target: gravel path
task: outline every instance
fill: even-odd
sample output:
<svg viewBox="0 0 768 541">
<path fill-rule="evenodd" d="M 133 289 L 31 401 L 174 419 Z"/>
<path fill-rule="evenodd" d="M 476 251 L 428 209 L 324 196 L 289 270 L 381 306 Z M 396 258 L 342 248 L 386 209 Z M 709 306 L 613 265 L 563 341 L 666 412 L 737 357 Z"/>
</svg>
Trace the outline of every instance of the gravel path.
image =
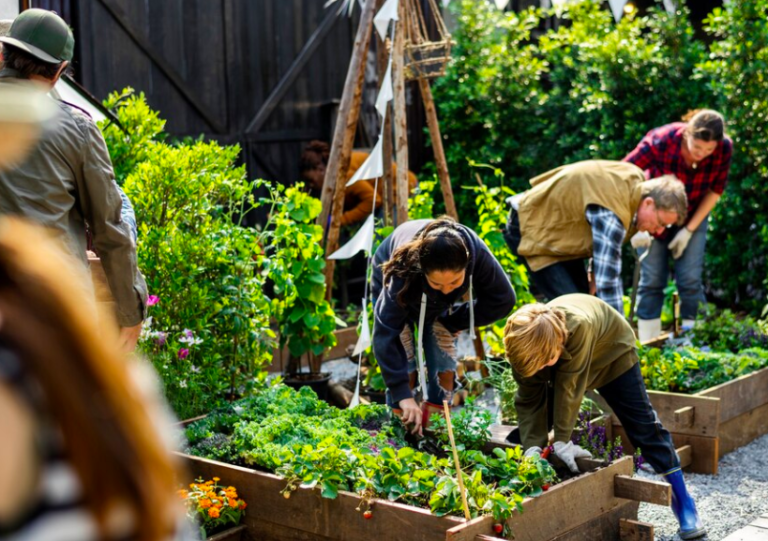
<svg viewBox="0 0 768 541">
<path fill-rule="evenodd" d="M 716 476 L 697 474 L 685 474 L 687 485 L 695 499 L 699 513 L 709 532 L 707 537 L 703 538 L 709 541 L 721 540 L 757 519 L 760 514 L 768 512 L 768 434 L 721 458 L 719 465 L 719 472 Z M 678 541 L 677 530 L 677 523 L 671 510 L 657 505 L 640 504 L 639 520 L 655 524 L 656 541 Z M 644 477 L 657 478 L 650 474 L 640 473 Z"/>
</svg>

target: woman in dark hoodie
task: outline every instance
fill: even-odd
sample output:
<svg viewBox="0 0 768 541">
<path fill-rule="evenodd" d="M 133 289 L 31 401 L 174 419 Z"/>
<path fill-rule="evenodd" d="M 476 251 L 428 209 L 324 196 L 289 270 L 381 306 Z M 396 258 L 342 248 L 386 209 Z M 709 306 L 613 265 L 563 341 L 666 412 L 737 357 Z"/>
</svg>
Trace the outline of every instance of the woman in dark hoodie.
<svg viewBox="0 0 768 541">
<path fill-rule="evenodd" d="M 472 230 L 446 217 L 438 219 L 409 221 L 397 228 L 378 248 L 374 257 L 373 281 L 374 315 L 373 348 L 388 390 L 387 402 L 400 413 L 405 424 L 413 424 L 413 433 L 420 433 L 423 422 L 434 411 L 442 411 L 442 400 L 450 400 L 455 387 L 456 352 L 455 339 L 458 332 L 492 323 L 507 316 L 516 302 L 515 293 L 505 272 L 484 243 Z M 413 391 L 418 388 L 423 406 L 419 406 Z M 468 291 L 470 301 L 456 305 Z M 419 337 L 414 349 L 414 335 Z"/>
</svg>

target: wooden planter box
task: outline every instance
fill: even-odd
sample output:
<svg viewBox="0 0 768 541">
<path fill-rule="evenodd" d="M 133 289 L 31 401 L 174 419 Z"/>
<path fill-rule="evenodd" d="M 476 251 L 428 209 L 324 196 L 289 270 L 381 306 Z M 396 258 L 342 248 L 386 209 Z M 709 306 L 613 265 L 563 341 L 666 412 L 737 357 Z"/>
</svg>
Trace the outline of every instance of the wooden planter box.
<svg viewBox="0 0 768 541">
<path fill-rule="evenodd" d="M 192 478 L 221 478 L 223 483 L 237 486 L 239 494 L 249 505 L 243 521 L 248 530 L 245 539 L 264 541 L 316 541 L 373 539 L 380 541 L 503 541 L 492 532 L 495 521 L 491 515 L 468 520 L 453 516 L 439 517 L 432 515 L 429 510 L 383 500 L 373 500 L 373 518 L 366 520 L 357 509 L 361 499 L 355 494 L 341 491 L 335 500 L 322 498 L 317 490 L 298 488 L 287 500 L 281 493 L 286 484 L 284 479 L 272 474 L 187 455 L 181 455 Z M 538 541 L 545 540 L 572 541 L 588 539 L 636 539 L 631 534 L 639 531 L 652 536 L 652 526 L 636 522 L 640 500 L 669 506 L 671 493 L 667 484 L 631 478 L 633 471 L 632 457 L 625 457 L 609 465 L 597 465 L 595 461 L 585 461 L 581 466 L 593 466 L 594 470 L 554 486 L 539 497 L 523 501 L 524 513 L 515 513 L 508 521 L 516 541 Z M 501 441 L 492 441 L 489 448 L 509 445 Z M 495 427 L 494 432 L 496 438 L 506 430 Z"/>
<path fill-rule="evenodd" d="M 206 541 L 244 541 L 246 533 L 247 527 L 244 525 L 240 525 L 226 530 L 217 534 L 208 537 Z"/>
<path fill-rule="evenodd" d="M 768 367 L 760 370 L 714 387 L 690 394 L 648 391 L 649 398 L 663 424 L 672 434 L 676 447 L 690 445 L 692 449 L 690 472 L 716 474 L 718 470 L 718 462 L 721 457 L 763 435 L 768 433 Z M 621 434 L 627 448 L 632 448 L 619 422 L 614 417 L 614 432 Z M 663 340 L 648 345 L 662 345 Z"/>
</svg>

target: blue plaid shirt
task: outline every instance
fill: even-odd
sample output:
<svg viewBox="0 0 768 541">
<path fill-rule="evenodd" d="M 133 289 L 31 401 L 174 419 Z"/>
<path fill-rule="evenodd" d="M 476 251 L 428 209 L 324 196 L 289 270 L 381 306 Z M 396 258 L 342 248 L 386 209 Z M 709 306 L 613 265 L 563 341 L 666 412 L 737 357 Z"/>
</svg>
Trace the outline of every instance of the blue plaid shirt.
<svg viewBox="0 0 768 541">
<path fill-rule="evenodd" d="M 621 248 L 626 232 L 624 227 L 617 215 L 608 209 L 595 205 L 588 205 L 586 213 L 586 219 L 591 225 L 593 237 L 593 274 L 595 278 L 598 297 L 617 310 L 623 317 L 623 289 L 621 281 Z"/>
</svg>

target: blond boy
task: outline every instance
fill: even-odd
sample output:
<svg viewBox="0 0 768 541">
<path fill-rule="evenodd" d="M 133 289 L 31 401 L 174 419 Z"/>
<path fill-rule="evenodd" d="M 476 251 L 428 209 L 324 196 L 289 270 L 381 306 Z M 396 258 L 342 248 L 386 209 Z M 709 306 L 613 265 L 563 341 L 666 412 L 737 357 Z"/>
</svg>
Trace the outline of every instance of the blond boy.
<svg viewBox="0 0 768 541">
<path fill-rule="evenodd" d="M 598 298 L 583 294 L 570 294 L 556 298 L 547 304 L 533 304 L 522 307 L 507 319 L 504 336 L 506 354 L 519 387 L 515 397 L 521 442 L 528 455 L 538 453 L 548 444 L 548 431 L 554 428 L 554 453 L 574 472 L 578 472 L 576 458 L 591 456 L 589 452 L 571 442 L 571 436 L 586 390 L 596 390 L 603 397 L 621 422 L 632 444 L 642 450 L 645 460 L 671 483 L 673 491 L 673 510 L 680 524 L 680 536 L 684 539 L 698 538 L 706 534 L 698 515 L 694 503 L 685 486 L 678 457 L 668 431 L 663 427 L 650 403 L 640 370 L 633 331 L 622 315 Z"/>
</svg>

